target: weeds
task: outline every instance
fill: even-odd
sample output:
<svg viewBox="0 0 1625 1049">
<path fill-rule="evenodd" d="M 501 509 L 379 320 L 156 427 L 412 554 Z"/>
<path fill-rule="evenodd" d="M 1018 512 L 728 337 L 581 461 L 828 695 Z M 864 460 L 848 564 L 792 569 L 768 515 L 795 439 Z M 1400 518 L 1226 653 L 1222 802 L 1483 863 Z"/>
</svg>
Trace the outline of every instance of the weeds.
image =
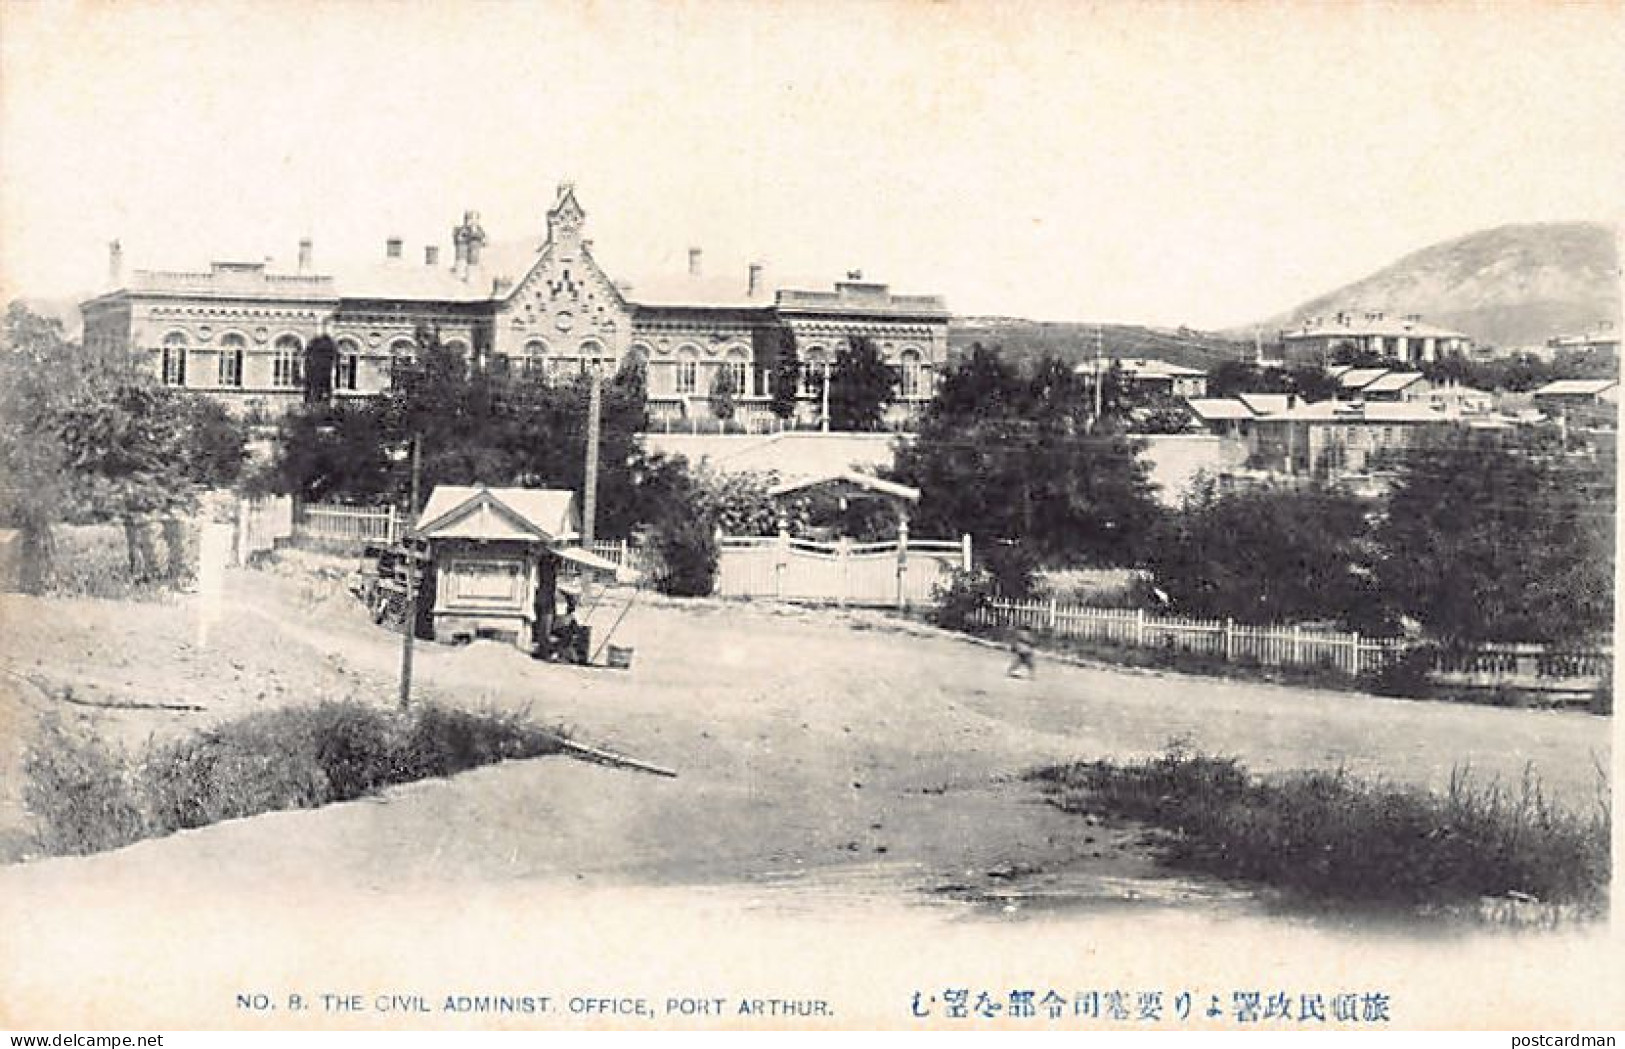
<svg viewBox="0 0 1625 1049">
<path fill-rule="evenodd" d="M 1235 758 L 1207 756 L 1176 744 L 1157 758 L 1126 764 L 1095 762 L 1048 768 L 1033 775 L 1050 786 L 1054 803 L 1068 812 L 1093 812 L 1145 822 L 1169 832 L 1162 844 L 1165 860 L 1178 866 L 1267 884 L 1314 901 L 1421 908 L 1474 904 L 1485 898 L 1514 898 L 1575 907 L 1588 916 L 1602 913 L 1609 875 L 1610 820 L 1605 789 L 1590 814 L 1576 814 L 1547 799 L 1531 771 L 1514 790 L 1474 780 L 1469 770 L 1457 768 L 1445 794 L 1362 781 L 1342 770 L 1297 772 L 1264 779 L 1250 775 Z"/>
<path fill-rule="evenodd" d="M 150 742 L 135 758 L 96 739 L 69 731 L 58 719 L 48 719 L 26 760 L 25 803 L 37 821 L 37 846 L 47 854 L 81 854 L 119 847 L 139 839 L 275 810 L 313 807 L 362 797 L 394 784 L 444 776 L 510 758 L 534 757 L 558 751 L 558 736 L 530 725 L 521 716 L 491 712 L 471 712 L 429 704 L 404 712 L 387 711 L 354 701 L 333 702 L 262 712 L 170 742 Z"/>
</svg>

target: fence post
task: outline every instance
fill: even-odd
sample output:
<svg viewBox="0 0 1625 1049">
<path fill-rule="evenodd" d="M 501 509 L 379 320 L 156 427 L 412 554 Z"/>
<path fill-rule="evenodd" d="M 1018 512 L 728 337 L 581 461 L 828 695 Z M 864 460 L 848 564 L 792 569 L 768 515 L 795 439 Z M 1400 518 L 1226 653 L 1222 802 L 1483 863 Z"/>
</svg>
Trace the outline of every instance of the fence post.
<svg viewBox="0 0 1625 1049">
<path fill-rule="evenodd" d="M 1142 648 L 1145 644 L 1145 636 L 1146 616 L 1144 608 L 1136 609 L 1135 628 L 1135 645 Z"/>
<path fill-rule="evenodd" d="M 961 567 L 963 571 L 970 572 L 973 566 L 972 555 L 972 539 L 970 533 L 963 533 L 961 541 L 962 561 Z"/>
<path fill-rule="evenodd" d="M 779 524 L 778 543 L 775 553 L 774 576 L 774 595 L 776 599 L 783 599 L 783 575 L 787 567 L 790 554 L 790 537 L 787 521 L 781 520 Z"/>
<path fill-rule="evenodd" d="M 1057 630 L 1058 616 L 1058 600 L 1053 596 L 1051 596 L 1048 603 L 1047 626 L 1048 633 L 1055 634 Z"/>
<path fill-rule="evenodd" d="M 1223 633 L 1223 654 L 1226 662 L 1234 662 L 1234 619 L 1228 616 L 1225 621 Z"/>
<path fill-rule="evenodd" d="M 907 607 L 907 585 L 909 526 L 907 517 L 905 513 L 899 517 L 896 579 L 896 605 L 899 611 L 905 611 Z"/>
<path fill-rule="evenodd" d="M 1295 665 L 1300 665 L 1302 661 L 1301 650 L 1301 627 L 1294 625 L 1291 632 L 1291 662 Z"/>
<path fill-rule="evenodd" d="M 629 567 L 630 556 L 629 543 L 628 539 L 622 538 L 619 542 L 618 563 L 618 567 L 625 569 Z"/>
<path fill-rule="evenodd" d="M 837 561 L 838 607 L 844 608 L 846 604 L 849 590 L 849 565 L 848 561 L 849 553 L 849 539 L 843 535 L 838 540 L 836 553 Z"/>
</svg>

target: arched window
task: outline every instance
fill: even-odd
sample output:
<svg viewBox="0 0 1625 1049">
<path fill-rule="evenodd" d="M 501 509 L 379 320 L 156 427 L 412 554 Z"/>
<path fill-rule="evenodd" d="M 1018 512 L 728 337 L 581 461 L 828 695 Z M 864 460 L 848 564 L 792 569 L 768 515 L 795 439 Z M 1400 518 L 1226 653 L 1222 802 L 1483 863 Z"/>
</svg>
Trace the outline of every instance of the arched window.
<svg viewBox="0 0 1625 1049">
<path fill-rule="evenodd" d="M 334 365 L 334 389 L 354 391 L 358 388 L 359 361 L 361 353 L 359 343 L 350 338 L 338 339 Z"/>
<path fill-rule="evenodd" d="M 272 386 L 279 388 L 296 388 L 303 385 L 304 346 L 297 336 L 289 334 L 279 337 L 274 344 L 272 375 Z"/>
<path fill-rule="evenodd" d="M 243 383 L 243 366 L 247 343 L 246 338 L 239 333 L 227 333 L 220 337 L 217 382 L 220 387 L 239 388 Z"/>
<path fill-rule="evenodd" d="M 918 399 L 925 396 L 925 379 L 921 355 L 918 351 L 912 348 L 905 348 L 899 356 L 899 363 L 901 395 L 904 399 Z"/>
<path fill-rule="evenodd" d="M 545 342 L 539 339 L 531 339 L 526 342 L 523 347 L 520 369 L 523 375 L 545 377 L 548 348 Z"/>
<path fill-rule="evenodd" d="M 167 386 L 186 386 L 186 363 L 188 339 L 184 333 L 173 332 L 165 336 L 162 347 L 162 361 L 161 374 L 163 384 Z"/>
<path fill-rule="evenodd" d="M 698 389 L 698 352 L 692 348 L 684 346 L 678 353 L 676 369 L 676 383 L 675 392 L 679 395 L 693 395 Z"/>
<path fill-rule="evenodd" d="M 390 342 L 389 351 L 391 357 L 409 363 L 415 360 L 417 347 L 415 340 L 405 337 L 398 337 Z"/>
<path fill-rule="evenodd" d="M 469 357 L 469 346 L 466 340 L 459 338 L 454 338 L 443 341 L 445 349 L 456 355 L 462 360 L 467 361 Z"/>
</svg>

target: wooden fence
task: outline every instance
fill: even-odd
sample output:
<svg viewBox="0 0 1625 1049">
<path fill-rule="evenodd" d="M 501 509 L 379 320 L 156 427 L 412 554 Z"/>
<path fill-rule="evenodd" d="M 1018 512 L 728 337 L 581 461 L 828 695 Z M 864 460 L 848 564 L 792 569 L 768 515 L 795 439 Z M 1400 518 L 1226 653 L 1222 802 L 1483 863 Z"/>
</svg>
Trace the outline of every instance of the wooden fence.
<svg viewBox="0 0 1625 1049">
<path fill-rule="evenodd" d="M 721 596 L 906 608 L 910 605 L 931 604 L 935 587 L 955 569 L 970 565 L 971 545 L 968 535 L 957 541 L 919 540 L 855 543 L 843 540 L 828 544 L 782 535 L 767 537 L 721 537 L 716 595 Z"/>
<path fill-rule="evenodd" d="M 294 519 L 293 500 L 288 496 L 273 496 L 255 499 L 244 498 L 239 500 L 234 540 L 234 558 L 237 564 L 246 564 L 253 555 L 273 549 L 277 540 L 289 538 L 294 532 Z"/>
<path fill-rule="evenodd" d="M 1281 667 L 1323 668 L 1355 677 L 1390 665 L 1415 647 L 1405 640 L 1367 638 L 1356 633 L 1273 626 L 1248 626 L 1230 621 L 1157 616 L 1138 610 L 1104 609 L 1039 600 L 1019 601 L 996 599 L 976 617 L 984 627 L 1025 628 L 1044 635 L 1204 654 L 1232 662 Z M 1471 688 L 1511 687 L 1554 692 L 1585 692 L 1598 687 L 1612 669 L 1612 653 L 1604 650 L 1558 650 L 1539 645 L 1481 645 L 1470 650 L 1428 649 L 1431 680 Z"/>
<path fill-rule="evenodd" d="M 1062 605 L 1052 601 L 1013 601 L 997 599 L 977 617 L 984 626 L 1024 628 L 1061 637 L 1206 654 L 1232 662 L 1250 662 L 1268 666 L 1322 667 L 1354 676 L 1386 666 L 1406 650 L 1404 642 L 1364 638 L 1357 633 L 1312 631 L 1296 627 L 1253 627 L 1229 621 L 1156 616 L 1140 611 Z"/>
<path fill-rule="evenodd" d="M 358 544 L 373 543 L 394 543 L 399 533 L 400 521 L 395 508 L 390 506 L 374 508 L 334 505 L 315 504 L 301 507 L 296 518 L 294 532 L 299 537 L 330 541 L 350 542 Z"/>
</svg>

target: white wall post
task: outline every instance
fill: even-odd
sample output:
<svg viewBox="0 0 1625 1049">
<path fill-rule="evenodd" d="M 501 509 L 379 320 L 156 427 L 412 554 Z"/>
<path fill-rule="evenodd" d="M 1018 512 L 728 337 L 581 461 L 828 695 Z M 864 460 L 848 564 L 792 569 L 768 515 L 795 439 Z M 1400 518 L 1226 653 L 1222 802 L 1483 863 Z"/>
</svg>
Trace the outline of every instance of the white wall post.
<svg viewBox="0 0 1625 1049">
<path fill-rule="evenodd" d="M 973 566 L 972 553 L 972 539 L 970 533 L 963 533 L 961 541 L 961 550 L 962 554 L 961 565 L 963 571 L 970 572 Z"/>
</svg>

